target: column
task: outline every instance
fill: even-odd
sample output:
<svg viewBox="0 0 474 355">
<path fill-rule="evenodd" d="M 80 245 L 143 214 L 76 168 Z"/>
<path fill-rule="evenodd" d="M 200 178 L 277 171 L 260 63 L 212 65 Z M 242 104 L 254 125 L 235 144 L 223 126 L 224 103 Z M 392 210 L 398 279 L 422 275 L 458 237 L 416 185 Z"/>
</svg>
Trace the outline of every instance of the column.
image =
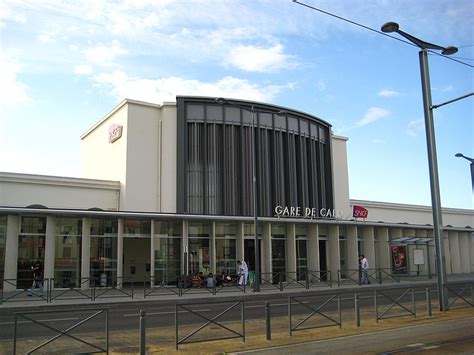
<svg viewBox="0 0 474 355">
<path fill-rule="evenodd" d="M 13 215 L 8 215 L 7 220 L 6 240 L 5 251 L 5 262 L 4 279 L 9 281 L 3 283 L 4 291 L 14 291 L 16 288 L 17 271 L 18 259 L 18 241 L 20 229 L 21 217 Z"/>
<path fill-rule="evenodd" d="M 459 237 L 458 232 L 454 231 L 450 231 L 448 232 L 449 244 L 450 256 L 451 260 L 452 274 L 460 274 L 461 272 L 460 247 L 459 249 Z"/>
<path fill-rule="evenodd" d="M 151 229 L 150 250 L 150 287 L 154 287 L 155 283 L 156 283 L 155 276 L 155 222 L 156 221 L 152 220 L 150 221 L 151 225 Z M 163 281 L 164 280 L 159 280 L 159 282 Z M 146 281 L 146 277 L 145 275 L 145 279 Z M 166 280 L 166 282 L 168 281 L 170 280 Z"/>
<path fill-rule="evenodd" d="M 375 255 L 375 246 L 374 231 L 374 227 L 364 227 L 362 233 L 363 231 L 364 253 L 365 257 L 366 257 L 369 263 L 369 269 L 374 269 L 376 264 Z"/>
<path fill-rule="evenodd" d="M 346 226 L 347 234 L 347 253 L 348 271 L 349 275 L 354 271 L 359 269 L 358 251 L 357 234 L 357 226 L 351 225 Z"/>
<path fill-rule="evenodd" d="M 318 225 L 315 223 L 311 223 L 308 227 L 308 270 L 310 274 L 320 270 L 319 253 L 319 248 Z"/>
<path fill-rule="evenodd" d="M 297 264 L 296 245 L 296 228 L 294 223 L 292 223 L 287 225 L 287 272 L 290 273 L 289 277 L 292 278 L 294 277 L 296 279 Z"/>
<path fill-rule="evenodd" d="M 181 271 L 182 275 L 187 275 L 189 274 L 188 265 L 188 221 L 183 219 L 182 224 L 182 254 L 181 267 Z"/>
<path fill-rule="evenodd" d="M 214 220 L 211 224 L 211 230 L 209 244 L 210 271 L 214 276 L 216 273 L 216 242 L 215 238 L 216 232 L 216 224 Z"/>
<path fill-rule="evenodd" d="M 471 267 L 471 260 L 469 250 L 469 236 L 468 232 L 459 232 L 460 255 L 461 265 L 461 272 L 464 273 L 470 273 Z"/>
<path fill-rule="evenodd" d="M 337 277 L 340 267 L 339 232 L 339 227 L 336 225 L 328 225 L 328 249 L 329 260 L 328 264 L 331 275 L 331 279 L 333 280 L 337 279 Z"/>
<path fill-rule="evenodd" d="M 451 256 L 449 248 L 450 247 L 449 238 L 449 232 L 445 231 L 443 231 L 444 247 L 444 261 L 446 268 L 446 274 L 448 275 L 452 274 Z"/>
<path fill-rule="evenodd" d="M 121 217 L 118 220 L 117 251 L 117 288 L 121 288 L 123 281 L 123 249 L 124 227 L 124 221 Z"/>
<path fill-rule="evenodd" d="M 47 216 L 46 221 L 45 251 L 44 268 L 44 276 L 45 280 L 48 279 L 54 279 L 55 250 L 56 224 L 56 217 L 52 216 Z M 46 281 L 45 284 L 45 289 L 48 289 L 49 285 Z"/>
<path fill-rule="evenodd" d="M 474 233 L 470 232 L 472 233 L 468 233 L 468 236 L 470 248 L 470 262 L 471 260 L 470 271 L 473 272 L 474 272 Z"/>
<path fill-rule="evenodd" d="M 248 257 L 244 255 L 244 222 L 238 222 L 237 230 L 236 249 L 236 259 L 239 260 L 246 260 L 247 258 Z M 251 260 L 252 264 L 254 264 L 255 260 Z M 255 270 L 255 265 L 253 265 L 253 269 Z"/>
<path fill-rule="evenodd" d="M 260 249 L 261 271 L 263 273 L 271 273 L 272 269 L 271 268 L 272 263 L 271 252 L 271 223 L 265 222 L 263 225 L 263 229 L 259 229 L 262 231 L 262 248 Z"/>
<path fill-rule="evenodd" d="M 81 249 L 81 280 L 80 285 L 81 283 L 81 289 L 85 290 L 89 289 L 90 282 L 85 281 L 90 278 L 90 259 L 91 237 L 91 217 L 82 217 L 82 226 Z"/>
<path fill-rule="evenodd" d="M 391 260 L 389 240 L 389 234 L 388 227 L 377 227 L 378 242 L 378 246 L 379 250 L 378 249 L 379 259 L 379 268 L 384 269 L 387 273 L 391 273 Z"/>
</svg>

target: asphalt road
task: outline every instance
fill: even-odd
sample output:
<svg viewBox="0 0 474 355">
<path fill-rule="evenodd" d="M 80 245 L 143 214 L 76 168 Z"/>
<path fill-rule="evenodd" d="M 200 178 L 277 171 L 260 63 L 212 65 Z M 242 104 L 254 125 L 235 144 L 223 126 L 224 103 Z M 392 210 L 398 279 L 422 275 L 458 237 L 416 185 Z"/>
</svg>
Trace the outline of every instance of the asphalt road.
<svg viewBox="0 0 474 355">
<path fill-rule="evenodd" d="M 175 308 L 176 301 L 157 301 L 155 302 L 132 302 L 119 304 L 115 303 L 97 305 L 92 304 L 72 307 L 48 307 L 46 313 L 29 315 L 27 316 L 38 321 L 42 324 L 35 323 L 22 317 L 17 318 L 17 338 L 31 338 L 32 333 L 36 336 L 50 335 L 53 331 L 43 325 L 58 329 L 67 329 L 85 318 L 94 314 L 93 308 L 109 308 L 108 322 L 110 331 L 139 329 L 139 314 L 141 309 L 146 312 L 146 325 L 153 328 L 171 326 L 175 325 Z M 198 316 L 187 311 L 183 308 L 179 307 L 179 324 L 193 324 L 202 323 L 205 317 L 211 318 L 228 308 L 239 299 L 245 300 L 245 319 L 264 319 L 265 313 L 265 300 L 271 304 L 271 317 L 288 316 L 288 294 L 260 294 L 253 297 L 233 297 L 227 298 L 227 303 L 217 304 L 218 299 L 214 299 L 210 296 L 203 295 L 203 299 L 197 300 L 176 299 L 181 304 L 194 304 L 188 307 L 203 316 Z M 6 308 L 0 310 L 0 340 L 14 339 L 15 317 L 13 310 Z M 328 300 L 328 296 L 320 295 L 313 297 L 296 297 L 303 305 L 294 304 L 292 311 L 296 314 L 302 314 L 311 310 L 306 305 L 315 309 Z M 88 333 L 103 332 L 105 328 L 105 314 L 99 314 L 74 330 L 78 333 Z M 358 288 L 357 292 L 360 297 L 360 305 L 362 309 L 374 306 L 374 289 Z M 341 309 L 346 310 L 354 310 L 354 290 L 336 290 L 341 293 Z M 234 321 L 241 318 L 241 307 L 237 306 L 218 319 L 221 321 Z M 333 311 L 337 309 L 337 304 L 334 300 L 325 305 L 324 310 Z M 401 291 L 383 291 L 395 300 L 399 297 Z M 379 297 L 378 301 L 379 305 L 388 305 L 390 301 L 387 297 Z M 425 294 L 421 289 L 416 295 L 417 300 L 425 301 Z M 410 307 L 411 295 L 407 294 L 403 298 L 403 302 Z M 431 304 L 436 305 L 436 301 L 434 298 Z M 63 312 L 55 312 L 59 309 L 63 309 Z"/>
</svg>

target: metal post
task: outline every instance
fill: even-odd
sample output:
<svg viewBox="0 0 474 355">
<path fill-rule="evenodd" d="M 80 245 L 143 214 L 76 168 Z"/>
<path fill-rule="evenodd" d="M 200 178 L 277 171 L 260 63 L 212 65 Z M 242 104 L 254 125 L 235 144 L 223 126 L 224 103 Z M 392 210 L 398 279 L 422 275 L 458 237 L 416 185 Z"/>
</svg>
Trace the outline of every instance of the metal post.
<svg viewBox="0 0 474 355">
<path fill-rule="evenodd" d="M 266 332 L 266 338 L 267 340 L 271 340 L 271 317 L 270 308 L 270 304 L 267 300 L 265 303 L 265 310 L 266 328 L 265 326 Z"/>
<path fill-rule="evenodd" d="M 105 309 L 105 319 L 106 337 L 106 343 L 107 355 L 109 354 L 109 319 L 109 310 L 107 309 Z"/>
<path fill-rule="evenodd" d="M 375 313 L 376 323 L 378 323 L 379 317 L 378 318 L 378 313 L 377 296 L 377 291 L 375 288 L 374 293 L 374 303 Z"/>
<path fill-rule="evenodd" d="M 255 110 L 253 105 L 251 106 L 252 126 L 252 159 L 253 181 L 253 210 L 254 214 L 255 252 L 255 272 L 254 285 L 255 283 L 254 291 L 259 293 L 260 289 L 260 256 L 258 234 L 258 194 L 257 171 L 256 156 L 257 152 L 256 148 L 255 125 Z"/>
<path fill-rule="evenodd" d="M 412 304 L 414 316 L 415 319 L 416 317 L 416 308 L 415 293 L 414 288 L 411 289 L 412 299 Z"/>
<path fill-rule="evenodd" d="M 288 299 L 288 314 L 289 320 L 288 324 L 289 328 L 288 327 L 289 336 L 292 336 L 292 309 L 291 305 L 292 301 L 292 297 L 290 296 Z"/>
<path fill-rule="evenodd" d="M 446 296 L 444 288 L 446 276 L 446 270 L 444 252 L 443 229 L 440 196 L 438 171 L 434 127 L 429 72 L 427 53 L 427 49 L 420 49 L 419 55 L 423 101 L 428 155 L 432 206 L 433 224 L 436 253 L 437 277 L 437 284 L 439 296 L 439 302 L 440 310 L 444 310 L 446 306 Z"/>
<path fill-rule="evenodd" d="M 178 343 L 179 337 L 178 326 L 179 328 L 178 321 L 179 323 L 178 314 L 178 304 L 175 304 L 175 347 L 177 351 L 178 349 Z"/>
<path fill-rule="evenodd" d="M 241 309 L 242 327 L 242 331 L 243 337 L 242 342 L 246 342 L 246 338 L 245 323 L 246 319 L 245 310 L 245 303 L 244 301 L 240 301 L 241 305 Z"/>
<path fill-rule="evenodd" d="M 339 294 L 337 300 L 338 309 L 339 323 L 339 329 L 342 329 L 342 316 L 341 299 L 341 294 Z"/>
<path fill-rule="evenodd" d="M 426 297 L 427 309 L 427 313 L 429 317 L 432 317 L 431 297 L 429 288 L 426 288 L 425 293 L 426 291 Z"/>
<path fill-rule="evenodd" d="M 360 327 L 360 311 L 359 300 L 359 296 L 360 295 L 356 294 L 354 296 L 355 317 L 356 326 L 359 327 Z"/>
<path fill-rule="evenodd" d="M 140 334 L 140 355 L 145 355 L 146 343 L 146 339 L 145 335 L 146 331 L 146 320 L 145 315 L 146 317 L 146 313 L 144 310 L 140 310 L 140 320 L 139 324 Z"/>
<path fill-rule="evenodd" d="M 17 328 L 18 316 L 16 313 L 14 316 L 14 327 L 13 344 L 13 355 L 16 355 L 16 348 L 17 332 Z"/>
</svg>

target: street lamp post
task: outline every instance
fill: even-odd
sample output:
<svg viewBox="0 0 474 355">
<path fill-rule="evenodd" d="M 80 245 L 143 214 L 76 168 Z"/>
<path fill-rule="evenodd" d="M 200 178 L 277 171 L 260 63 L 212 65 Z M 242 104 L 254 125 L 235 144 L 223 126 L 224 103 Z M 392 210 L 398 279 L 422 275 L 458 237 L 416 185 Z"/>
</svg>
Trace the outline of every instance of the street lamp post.
<svg viewBox="0 0 474 355">
<path fill-rule="evenodd" d="M 423 41 L 411 35 L 400 30 L 398 24 L 393 22 L 388 22 L 382 26 L 381 30 L 386 33 L 390 33 L 395 32 L 404 37 L 420 48 L 419 55 L 423 101 L 426 134 L 429 166 L 432 207 L 434 236 L 435 240 L 437 275 L 437 282 L 440 310 L 445 311 L 447 304 L 447 295 L 445 291 L 446 275 L 446 269 L 444 251 L 443 231 L 438 172 L 435 137 L 434 129 L 433 110 L 431 95 L 427 50 L 432 49 L 440 51 L 444 55 L 450 55 L 456 53 L 458 49 L 455 47 L 443 47 Z"/>
<path fill-rule="evenodd" d="M 252 134 L 251 138 L 252 144 L 252 175 L 253 197 L 254 226 L 255 254 L 255 260 L 254 258 L 255 266 L 254 289 L 255 293 L 260 291 L 260 255 L 258 235 L 258 193 L 257 174 L 256 155 L 255 122 L 255 117 L 256 113 L 285 114 L 285 111 L 268 111 L 257 109 L 252 104 L 250 107 L 240 105 L 223 98 L 216 98 L 215 102 L 221 105 L 225 105 L 225 104 L 245 110 L 251 113 L 252 127 Z"/>
<path fill-rule="evenodd" d="M 461 157 L 469 161 L 470 162 L 471 178 L 472 187 L 472 191 L 474 194 L 474 159 L 465 156 L 461 153 L 456 153 L 455 156 L 457 157 Z"/>
</svg>

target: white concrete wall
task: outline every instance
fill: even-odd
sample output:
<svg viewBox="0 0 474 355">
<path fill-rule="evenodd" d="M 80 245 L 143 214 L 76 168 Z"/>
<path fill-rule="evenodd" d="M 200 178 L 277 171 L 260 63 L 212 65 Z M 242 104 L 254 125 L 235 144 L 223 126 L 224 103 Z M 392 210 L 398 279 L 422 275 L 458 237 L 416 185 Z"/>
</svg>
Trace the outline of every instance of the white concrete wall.
<svg viewBox="0 0 474 355">
<path fill-rule="evenodd" d="M 344 217 L 352 216 L 351 207 L 349 201 L 349 186 L 348 171 L 347 150 L 346 145 L 348 138 L 336 136 L 333 135 L 331 140 L 332 148 L 332 158 L 334 199 L 335 207 L 337 210 L 342 212 Z"/>
<path fill-rule="evenodd" d="M 108 181 L 38 175 L 7 173 L 0 173 L 0 205 L 14 207 L 26 207 L 30 205 L 37 204 L 43 205 L 49 208 L 86 209 L 95 207 L 107 210 L 117 210 L 118 206 L 119 193 L 120 185 L 118 181 Z"/>
</svg>

